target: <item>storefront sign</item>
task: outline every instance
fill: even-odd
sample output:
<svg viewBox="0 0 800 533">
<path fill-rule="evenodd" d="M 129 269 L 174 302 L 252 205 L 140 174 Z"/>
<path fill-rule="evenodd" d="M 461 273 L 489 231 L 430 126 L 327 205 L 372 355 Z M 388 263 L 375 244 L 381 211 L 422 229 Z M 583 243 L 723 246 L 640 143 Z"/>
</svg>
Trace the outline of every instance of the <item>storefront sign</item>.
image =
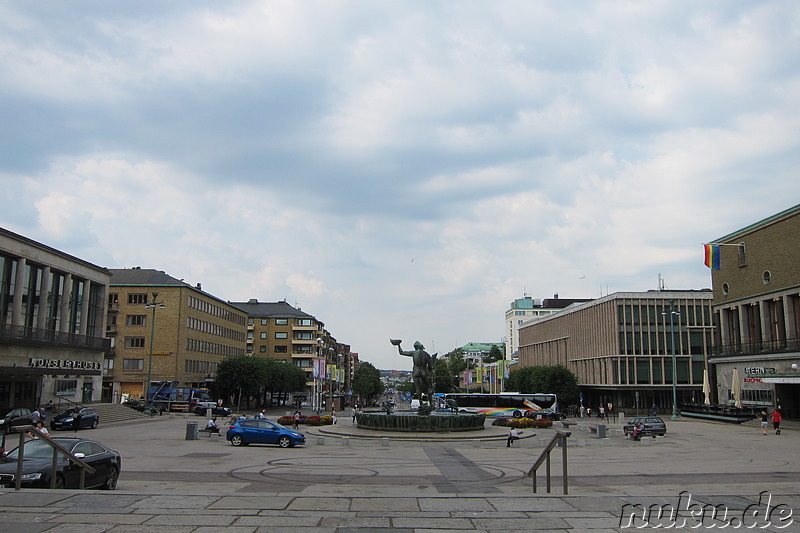
<svg viewBox="0 0 800 533">
<path fill-rule="evenodd" d="M 70 360 L 55 359 L 35 358 L 30 358 L 29 367 L 68 370 L 76 369 L 91 370 L 102 370 L 102 363 L 92 361 Z"/>
<path fill-rule="evenodd" d="M 772 367 L 748 367 L 743 370 L 746 375 L 758 375 L 775 374 L 777 373 L 776 368 Z"/>
<path fill-rule="evenodd" d="M 747 383 L 762 383 L 764 379 L 760 378 L 756 378 L 748 377 L 749 378 L 744 378 L 744 382 Z"/>
</svg>

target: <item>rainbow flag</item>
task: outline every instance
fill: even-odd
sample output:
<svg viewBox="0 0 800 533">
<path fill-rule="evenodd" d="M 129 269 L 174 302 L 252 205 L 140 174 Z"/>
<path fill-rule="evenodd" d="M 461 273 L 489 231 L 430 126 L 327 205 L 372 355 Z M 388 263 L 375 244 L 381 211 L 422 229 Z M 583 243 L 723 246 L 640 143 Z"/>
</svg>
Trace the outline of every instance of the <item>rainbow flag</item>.
<svg viewBox="0 0 800 533">
<path fill-rule="evenodd" d="M 711 245 L 707 244 L 704 245 L 705 257 L 704 264 L 709 268 L 713 270 L 720 270 L 720 246 L 716 245 Z"/>
</svg>

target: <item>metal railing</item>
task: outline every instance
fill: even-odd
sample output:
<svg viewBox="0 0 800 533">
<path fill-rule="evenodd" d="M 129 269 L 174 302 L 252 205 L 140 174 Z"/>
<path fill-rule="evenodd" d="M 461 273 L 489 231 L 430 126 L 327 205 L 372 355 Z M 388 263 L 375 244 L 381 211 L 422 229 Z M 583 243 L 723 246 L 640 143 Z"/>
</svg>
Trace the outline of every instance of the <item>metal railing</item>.
<svg viewBox="0 0 800 533">
<path fill-rule="evenodd" d="M 55 346 L 73 348 L 79 347 L 94 350 L 105 351 L 109 349 L 111 345 L 110 339 L 77 334 L 23 326 L 13 326 L 5 323 L 0 329 L 0 342 L 7 343 L 13 342 L 18 344 Z"/>
<path fill-rule="evenodd" d="M 796 338 L 788 338 L 790 339 L 770 340 L 765 340 L 747 343 L 740 343 L 712 346 L 712 356 L 726 356 L 749 355 L 764 353 L 774 353 L 791 352 L 800 350 L 800 339 Z"/>
<path fill-rule="evenodd" d="M 529 470 L 527 476 L 532 478 L 532 484 L 533 492 L 537 493 L 537 472 L 543 463 L 546 465 L 546 489 L 547 493 L 551 493 L 551 462 L 550 455 L 554 448 L 558 446 L 562 447 L 562 473 L 563 491 L 564 495 L 568 495 L 568 467 L 567 444 L 567 439 L 572 432 L 559 430 L 545 447 L 535 462 Z"/>
<path fill-rule="evenodd" d="M 15 490 L 21 490 L 23 463 L 24 463 L 25 435 L 28 432 L 35 436 L 40 440 L 53 448 L 51 471 L 50 488 L 56 489 L 58 455 L 59 453 L 67 457 L 68 460 L 76 464 L 80 469 L 80 475 L 79 488 L 84 490 L 85 484 L 85 475 L 87 471 L 91 474 L 95 474 L 95 469 L 53 440 L 46 434 L 42 433 L 32 426 L 16 426 L 11 430 L 19 432 L 19 445 L 17 455 L 17 468 L 15 478 Z"/>
</svg>

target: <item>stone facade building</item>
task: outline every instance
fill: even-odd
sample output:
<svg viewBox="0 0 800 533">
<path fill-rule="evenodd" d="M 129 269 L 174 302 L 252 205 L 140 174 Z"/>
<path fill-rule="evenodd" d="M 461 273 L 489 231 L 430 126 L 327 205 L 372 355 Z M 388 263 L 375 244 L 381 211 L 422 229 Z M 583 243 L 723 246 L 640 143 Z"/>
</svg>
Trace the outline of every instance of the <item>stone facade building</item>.
<svg viewBox="0 0 800 533">
<path fill-rule="evenodd" d="M 109 342 L 104 337 L 105 320 L 104 305 L 111 275 L 108 270 L 7 230 L 0 227 L 0 407 L 34 407 L 52 400 L 57 404 L 71 402 L 86 403 L 100 399 L 103 354 L 109 349 Z"/>
</svg>

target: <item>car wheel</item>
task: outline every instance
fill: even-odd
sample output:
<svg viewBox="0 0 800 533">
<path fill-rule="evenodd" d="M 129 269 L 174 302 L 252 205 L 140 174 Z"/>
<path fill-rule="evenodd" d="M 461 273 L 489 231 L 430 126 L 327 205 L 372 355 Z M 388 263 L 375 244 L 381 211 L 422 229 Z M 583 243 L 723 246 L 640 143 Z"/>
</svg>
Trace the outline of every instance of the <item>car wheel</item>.
<svg viewBox="0 0 800 533">
<path fill-rule="evenodd" d="M 291 446 L 291 441 L 289 437 L 284 435 L 279 438 L 278 442 L 279 446 L 283 448 L 287 448 Z"/>
<path fill-rule="evenodd" d="M 521 412 L 517 410 L 518 411 L 514 411 L 512 414 L 514 418 L 521 418 L 522 414 Z"/>
<path fill-rule="evenodd" d="M 240 446 L 244 444 L 244 442 L 241 436 L 239 435 L 233 435 L 231 438 L 231 444 L 234 446 Z"/>
<path fill-rule="evenodd" d="M 56 476 L 55 485 L 55 489 L 64 489 L 65 487 L 65 482 L 64 478 L 61 474 L 57 474 Z"/>
<path fill-rule="evenodd" d="M 98 420 L 96 419 L 92 421 L 91 429 L 96 429 L 98 425 Z"/>
<path fill-rule="evenodd" d="M 106 481 L 101 487 L 101 489 L 106 490 L 115 490 L 117 484 L 119 473 L 116 467 L 111 467 L 108 472 L 106 477 Z"/>
</svg>

